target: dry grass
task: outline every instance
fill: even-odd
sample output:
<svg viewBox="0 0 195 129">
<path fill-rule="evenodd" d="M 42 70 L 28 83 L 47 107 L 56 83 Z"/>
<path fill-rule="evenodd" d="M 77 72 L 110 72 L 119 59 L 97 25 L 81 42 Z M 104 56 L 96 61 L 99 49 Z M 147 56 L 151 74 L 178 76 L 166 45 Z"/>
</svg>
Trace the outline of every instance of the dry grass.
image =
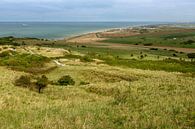
<svg viewBox="0 0 195 129">
<path fill-rule="evenodd" d="M 5 129 L 83 129 L 130 129 L 151 128 L 184 129 L 182 128 L 191 129 L 195 128 L 195 79 L 193 75 L 189 74 L 172 72 L 145 70 L 134 69 L 110 66 L 105 64 L 98 64 L 97 61 L 91 62 L 81 62 L 77 59 L 60 59 L 58 60 L 66 66 L 61 67 L 59 66 L 52 70 L 45 73 L 49 80 L 55 82 L 61 77 L 65 75 L 69 75 L 75 80 L 76 84 L 73 86 L 65 86 L 49 85 L 42 94 L 26 89 L 14 86 L 13 83 L 15 79 L 27 73 L 12 70 L 5 67 L 0 67 L 0 128 Z M 56 53 L 55 57 L 62 56 L 66 50 L 58 49 L 53 49 L 33 47 L 19 47 L 15 50 L 24 53 L 38 53 L 52 58 L 52 52 Z M 42 69 L 52 67 L 56 64 L 50 62 Z M 80 85 L 81 82 L 90 82 L 85 85 Z"/>
<path fill-rule="evenodd" d="M 42 128 L 54 129 L 65 128 L 95 128 L 99 129 L 108 128 L 157 128 L 194 128 L 195 86 L 195 78 L 190 77 L 186 77 L 179 73 L 171 73 L 160 71 L 152 71 L 132 69 L 126 69 L 108 66 L 96 65 L 88 64 L 87 65 L 81 64 L 77 66 L 67 65 L 64 67 L 60 67 L 47 74 L 50 80 L 56 80 L 65 75 L 70 75 L 77 81 L 75 86 L 62 87 L 53 85 L 49 85 L 42 95 L 25 89 L 14 87 L 12 83 L 15 78 L 25 73 L 12 71 L 0 66 L 0 128 L 10 129 L 11 128 L 19 129 L 23 128 L 27 129 Z M 90 81 L 90 85 L 82 86 L 79 85 L 80 81 Z M 130 81 L 123 78 L 135 78 L 138 80 Z"/>
</svg>

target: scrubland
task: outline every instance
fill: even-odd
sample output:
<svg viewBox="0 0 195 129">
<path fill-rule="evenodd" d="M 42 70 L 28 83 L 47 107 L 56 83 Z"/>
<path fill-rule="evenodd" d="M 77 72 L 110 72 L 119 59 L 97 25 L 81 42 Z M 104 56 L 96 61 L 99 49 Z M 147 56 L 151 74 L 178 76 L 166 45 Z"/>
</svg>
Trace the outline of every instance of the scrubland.
<svg viewBox="0 0 195 129">
<path fill-rule="evenodd" d="M 127 49 L 104 47 L 97 46 L 97 44 L 77 44 L 69 43 L 61 41 L 46 41 L 35 39 L 12 39 L 0 39 L 6 44 L 1 44 L 0 49 L 0 128 L 5 129 L 76 129 L 84 128 L 85 129 L 138 129 L 142 128 L 183 129 L 191 129 L 195 128 L 195 65 L 193 59 L 188 58 L 187 53 L 174 50 L 165 50 L 154 47 L 153 49 L 138 46 Z M 36 90 L 16 86 L 15 81 L 23 75 L 31 77 L 32 80 L 43 75 L 47 77 L 49 82 L 46 88 L 40 93 Z M 67 75 L 75 81 L 70 85 L 60 85 L 57 83 L 59 79 Z M 45 45 L 35 44 L 38 42 L 46 42 Z M 12 44 L 13 40 L 21 45 Z"/>
</svg>

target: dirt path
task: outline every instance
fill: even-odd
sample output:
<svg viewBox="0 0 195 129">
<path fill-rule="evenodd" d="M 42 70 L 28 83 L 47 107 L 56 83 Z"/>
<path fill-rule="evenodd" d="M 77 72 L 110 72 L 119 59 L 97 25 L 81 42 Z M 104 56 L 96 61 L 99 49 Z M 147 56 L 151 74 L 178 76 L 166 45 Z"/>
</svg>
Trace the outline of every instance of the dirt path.
<svg viewBox="0 0 195 129">
<path fill-rule="evenodd" d="M 60 66 L 64 67 L 65 65 L 56 60 L 53 60 L 55 64 L 56 63 L 59 67 Z"/>
</svg>

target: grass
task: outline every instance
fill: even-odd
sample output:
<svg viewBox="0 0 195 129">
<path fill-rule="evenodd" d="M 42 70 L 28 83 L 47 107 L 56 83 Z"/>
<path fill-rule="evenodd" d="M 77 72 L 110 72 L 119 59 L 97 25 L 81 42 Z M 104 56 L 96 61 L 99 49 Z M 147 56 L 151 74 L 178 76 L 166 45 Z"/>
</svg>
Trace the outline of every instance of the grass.
<svg viewBox="0 0 195 129">
<path fill-rule="evenodd" d="M 39 55 L 24 54 L 20 54 L 16 53 L 14 55 L 10 55 L 3 57 L 0 58 L 0 65 L 2 66 L 6 66 L 11 68 L 17 70 L 35 73 L 37 72 L 41 72 L 43 70 L 43 71 L 47 69 L 43 69 L 42 69 L 45 64 L 46 63 L 50 61 L 50 59 L 46 57 Z"/>
<path fill-rule="evenodd" d="M 121 68 L 108 66 L 98 66 L 89 65 L 87 68 L 85 65 L 75 66 L 68 66 L 64 67 L 60 67 L 47 74 L 47 76 L 51 81 L 59 78 L 65 73 L 70 75 L 77 81 L 76 86 L 68 87 L 62 87 L 53 85 L 49 85 L 45 90 L 43 94 L 39 94 L 31 91 L 13 86 L 12 81 L 18 76 L 25 73 L 11 71 L 1 67 L 0 80 L 6 80 L 0 83 L 1 92 L 0 119 L 1 119 L 0 124 L 1 128 L 48 128 L 52 129 L 63 128 L 113 128 L 113 129 L 124 128 L 193 128 L 194 115 L 194 98 L 195 100 L 194 91 L 194 78 L 184 77 L 179 74 L 175 73 L 160 72 Z M 89 78 L 84 75 L 83 72 L 87 73 L 94 69 L 98 72 L 108 71 L 113 74 L 127 76 L 131 75 L 132 78 L 137 78 L 137 80 L 131 82 L 124 80 L 113 82 L 107 82 L 103 76 L 100 78 L 95 74 L 91 74 L 90 80 L 92 80 L 89 85 L 83 86 L 79 86 L 79 80 L 88 81 Z M 101 82 L 94 81 L 98 79 L 102 79 Z"/>
<path fill-rule="evenodd" d="M 67 45 L 55 45 L 49 46 L 50 41 L 46 41 L 48 46 L 53 48 L 28 46 L 16 47 L 15 52 L 9 50 L 10 46 L 3 46 L 7 49 L 0 49 L 0 68 L 0 128 L 5 129 L 59 129 L 63 128 L 70 129 L 78 129 L 82 128 L 89 129 L 115 129 L 156 128 L 191 129 L 195 128 L 195 63 L 187 59 L 187 54 L 178 52 L 159 49 L 152 50 L 135 47 L 126 49 L 114 48 L 101 48 L 98 46 L 88 44 L 83 47 L 77 47 L 77 45 L 65 44 Z M 25 88 L 14 86 L 15 80 L 23 75 L 35 78 L 42 75 L 43 71 L 50 83 L 41 94 L 35 91 Z M 62 86 L 55 83 L 64 76 L 67 76 L 74 80 L 74 85 Z M 180 41 L 189 37 L 184 34 L 168 35 L 162 34 L 169 37 L 165 40 L 170 40 L 174 37 L 180 38 Z M 164 40 L 162 35 L 154 35 L 154 38 Z M 54 60 L 58 61 L 64 65 L 60 67 L 52 61 Z M 37 73 L 37 69 L 45 69 Z M 36 43 L 43 41 L 35 39 Z M 34 39 L 29 39 L 31 43 Z M 54 52 L 58 52 L 57 54 L 53 55 Z M 177 54 L 176 58 L 173 54 Z M 33 72 L 29 72 L 29 68 Z M 148 40 L 151 37 L 147 36 Z M 28 40 L 25 40 L 26 45 Z"/>
<path fill-rule="evenodd" d="M 90 61 L 86 61 L 90 63 L 92 59 L 99 59 L 103 61 L 103 63 L 113 66 L 125 67 L 141 69 L 146 70 L 162 70 L 170 72 L 177 72 L 190 73 L 194 73 L 195 71 L 194 62 L 190 62 L 188 58 L 187 60 L 186 54 L 182 53 L 176 53 L 179 57 L 174 57 L 173 54 L 175 52 L 164 50 L 153 51 L 147 50 L 128 51 L 122 50 L 102 49 L 102 51 L 97 48 L 89 47 L 91 48 L 86 48 L 85 50 L 81 49 L 77 50 L 79 51 L 83 54 L 87 54 L 86 55 Z M 67 55 L 62 58 L 71 59 L 80 59 L 82 62 L 84 57 L 80 55 Z M 144 55 L 143 59 L 139 59 L 141 55 Z M 133 53 L 133 57 L 131 57 L 131 53 Z M 144 56 L 147 55 L 147 57 Z"/>
<path fill-rule="evenodd" d="M 152 47 L 152 45 L 163 46 L 181 47 L 184 48 L 195 48 L 195 42 L 192 42 L 188 43 L 189 40 L 194 41 L 195 41 L 195 32 L 193 31 L 191 32 L 184 32 L 176 33 L 176 32 L 169 34 L 164 34 L 154 35 L 151 33 L 152 34 L 142 35 L 134 36 L 119 38 L 112 38 L 102 41 L 103 42 L 113 43 L 130 44 L 145 45 L 150 44 Z"/>
<path fill-rule="evenodd" d="M 170 72 L 182 72 L 187 73 L 187 72 L 191 73 L 195 72 L 195 66 L 194 68 L 195 63 L 194 62 L 190 62 L 174 60 L 170 59 L 164 60 L 155 61 L 155 60 L 137 60 L 129 59 L 131 60 L 117 59 L 105 58 L 103 59 L 107 64 L 115 66 L 124 66 L 132 68 L 142 69 L 147 70 L 162 70 Z"/>
</svg>

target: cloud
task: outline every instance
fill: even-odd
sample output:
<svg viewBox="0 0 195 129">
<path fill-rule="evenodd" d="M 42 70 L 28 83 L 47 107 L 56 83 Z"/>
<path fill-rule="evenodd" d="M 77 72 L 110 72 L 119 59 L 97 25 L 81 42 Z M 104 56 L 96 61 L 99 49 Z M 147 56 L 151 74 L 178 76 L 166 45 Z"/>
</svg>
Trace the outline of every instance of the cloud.
<svg viewBox="0 0 195 129">
<path fill-rule="evenodd" d="M 129 21 L 143 20 L 152 21 L 195 21 L 195 13 L 194 15 L 195 10 L 194 5 L 195 7 L 195 0 L 135 0 L 1 0 L 0 5 L 0 14 L 1 20 L 12 20 L 10 21 L 19 20 L 39 20 L 48 21 L 46 20 L 53 21 L 53 20 L 60 21 L 73 21 L 77 20 L 84 21 L 92 21 L 96 20 L 101 21 L 124 21 L 122 20 Z"/>
</svg>

